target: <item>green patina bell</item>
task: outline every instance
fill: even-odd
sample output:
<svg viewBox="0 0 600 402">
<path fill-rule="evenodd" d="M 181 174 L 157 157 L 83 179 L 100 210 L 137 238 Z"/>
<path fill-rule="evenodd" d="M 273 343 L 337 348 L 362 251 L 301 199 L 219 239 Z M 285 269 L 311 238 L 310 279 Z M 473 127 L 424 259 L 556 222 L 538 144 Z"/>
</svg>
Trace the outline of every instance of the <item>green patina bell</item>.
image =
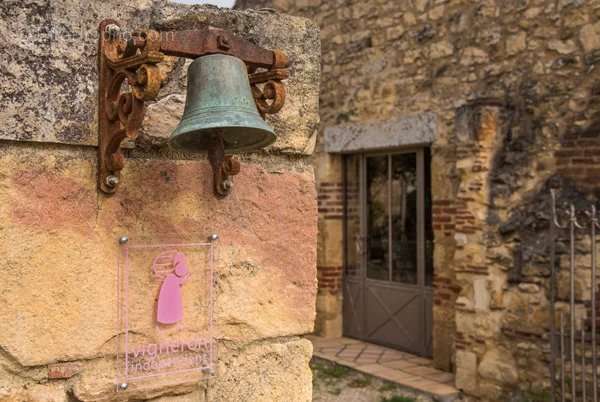
<svg viewBox="0 0 600 402">
<path fill-rule="evenodd" d="M 223 140 L 224 150 L 227 153 L 249 151 L 262 148 L 275 141 L 274 131 L 262 118 L 257 110 L 251 91 L 246 64 L 236 57 L 219 54 L 214 54 L 198 58 L 189 66 L 186 103 L 181 121 L 170 137 L 170 143 L 176 147 L 192 151 L 206 151 L 219 135 Z"/>
</svg>

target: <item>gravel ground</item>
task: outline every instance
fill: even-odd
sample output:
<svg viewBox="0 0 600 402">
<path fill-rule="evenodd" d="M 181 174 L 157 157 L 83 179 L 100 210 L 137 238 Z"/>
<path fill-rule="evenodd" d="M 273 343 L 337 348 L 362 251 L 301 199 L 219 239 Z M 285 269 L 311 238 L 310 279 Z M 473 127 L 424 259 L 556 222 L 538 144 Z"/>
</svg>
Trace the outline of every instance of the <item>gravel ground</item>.
<svg viewBox="0 0 600 402">
<path fill-rule="evenodd" d="M 313 375 L 313 402 L 434 402 L 431 397 L 402 388 L 393 383 L 385 381 L 327 361 L 313 357 L 311 364 Z"/>
</svg>

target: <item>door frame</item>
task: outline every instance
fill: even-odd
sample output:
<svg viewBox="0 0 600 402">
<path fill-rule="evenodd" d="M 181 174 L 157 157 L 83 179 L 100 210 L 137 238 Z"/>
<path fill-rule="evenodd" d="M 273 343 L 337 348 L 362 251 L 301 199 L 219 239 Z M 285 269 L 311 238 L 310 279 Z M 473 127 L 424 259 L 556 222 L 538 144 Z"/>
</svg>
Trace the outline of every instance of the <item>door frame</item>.
<svg viewBox="0 0 600 402">
<path fill-rule="evenodd" d="M 425 167 L 425 152 L 428 145 L 354 153 L 342 154 L 343 184 L 343 265 L 343 321 L 350 317 L 346 311 L 348 302 L 353 302 L 352 310 L 352 317 L 358 320 L 356 327 L 357 331 L 347 331 L 350 326 L 343 323 L 344 336 L 354 337 L 372 342 L 367 333 L 367 326 L 366 301 L 369 285 L 390 288 L 400 291 L 405 290 L 412 293 L 418 294 L 421 298 L 423 313 L 418 324 L 423 326 L 423 344 L 410 352 L 425 356 L 431 356 L 433 292 L 432 286 L 426 284 L 426 240 Z M 416 153 L 417 213 L 417 284 L 397 282 L 391 281 L 393 256 L 392 216 L 391 212 L 392 202 L 391 182 L 392 178 L 392 166 L 391 159 L 393 155 Z M 368 220 L 367 177 L 367 157 L 387 155 L 387 181 L 388 189 L 387 193 L 388 237 L 388 280 L 372 279 L 367 277 L 367 269 L 368 255 L 367 250 Z M 358 181 L 359 193 L 358 202 L 360 251 L 357 258 L 359 266 L 358 275 L 354 276 L 347 275 L 349 241 L 354 241 L 348 238 L 348 207 L 347 196 L 348 174 L 348 157 L 358 157 Z M 360 286 L 359 294 L 359 300 L 353 300 L 349 294 L 350 290 L 350 283 Z M 399 348 L 396 346 L 378 342 L 390 347 Z"/>
</svg>

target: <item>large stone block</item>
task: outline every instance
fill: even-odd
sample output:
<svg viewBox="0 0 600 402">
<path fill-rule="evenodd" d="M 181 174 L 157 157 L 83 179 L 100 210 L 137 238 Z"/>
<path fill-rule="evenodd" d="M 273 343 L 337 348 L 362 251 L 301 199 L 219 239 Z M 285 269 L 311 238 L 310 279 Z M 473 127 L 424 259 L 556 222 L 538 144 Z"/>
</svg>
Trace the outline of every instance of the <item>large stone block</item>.
<svg viewBox="0 0 600 402">
<path fill-rule="evenodd" d="M 514 358 L 511 351 L 505 348 L 494 348 L 487 351 L 483 357 L 478 369 L 479 375 L 484 378 L 495 381 L 500 384 L 515 385 L 517 384 L 519 377 L 518 369 Z"/>
<path fill-rule="evenodd" d="M 332 153 L 365 151 L 403 146 L 430 144 L 436 139 L 436 116 L 432 113 L 423 113 L 417 115 L 404 117 L 382 122 L 371 122 L 360 124 L 351 124 L 329 127 L 325 128 L 325 150 Z"/>
<path fill-rule="evenodd" d="M 210 169 L 204 161 L 171 161 L 156 159 L 129 159 L 122 177 L 122 185 L 115 196 L 107 197 L 96 193 L 95 172 L 95 154 L 92 150 L 31 148 L 4 144 L 0 149 L 0 252 L 3 256 L 3 278 L 0 287 L 0 347 L 22 365 L 30 366 L 62 361 L 94 358 L 113 351 L 116 331 L 116 259 L 119 251 L 116 240 L 122 234 L 159 240 L 164 237 L 203 240 L 211 233 L 220 234 L 216 320 L 218 336 L 238 344 L 265 337 L 278 337 L 312 332 L 315 312 L 316 276 L 316 204 L 312 169 L 274 168 L 256 163 L 243 164 L 242 171 L 235 179 L 233 194 L 221 201 L 212 196 Z"/>
<path fill-rule="evenodd" d="M 312 354 L 312 344 L 306 340 L 293 338 L 286 341 L 272 342 L 257 341 L 238 349 L 230 349 L 222 344 L 216 375 L 207 382 L 200 382 L 197 374 L 183 374 L 176 377 L 160 377 L 149 381 L 130 384 L 126 392 L 115 394 L 113 363 L 106 359 L 97 359 L 88 363 L 86 369 L 73 384 L 73 395 L 80 400 L 87 402 L 106 402 L 118 400 L 148 400 L 160 402 L 215 401 L 246 401 L 251 402 L 276 401 L 307 402 L 312 399 L 311 372 L 308 363 Z"/>
<path fill-rule="evenodd" d="M 36 0 L 10 0 L 0 3 L 0 35 L 3 39 L 0 45 L 0 81 L 3 91 L 0 117 L 4 123 L 0 129 L 0 139 L 96 144 L 96 136 L 93 128 L 96 111 L 97 87 L 96 59 L 99 21 L 104 18 L 112 18 L 128 22 L 133 25 L 147 25 L 150 21 L 152 0 L 133 0 L 125 8 L 116 1 L 104 1 L 82 0 L 75 6 L 74 2 L 67 0 L 40 1 Z"/>
<path fill-rule="evenodd" d="M 0 135 L 2 139 L 96 145 L 97 74 L 96 59 L 99 21 L 106 18 L 113 18 L 122 23 L 125 30 L 130 32 L 138 28 L 171 29 L 197 29 L 210 25 L 226 29 L 259 45 L 271 49 L 280 49 L 287 53 L 291 61 L 290 77 L 286 82 L 287 96 L 284 108 L 276 115 L 268 116 L 267 120 L 274 128 L 278 138 L 272 149 L 284 152 L 311 154 L 318 126 L 318 101 L 320 62 L 320 45 L 318 28 L 306 19 L 265 12 L 247 12 L 178 4 L 164 0 L 136 0 L 125 5 L 120 1 L 113 0 L 101 1 L 82 0 L 75 7 L 72 0 L 54 0 L 50 2 L 32 0 L 18 1 L 9 0 L 0 3 L 0 34 L 4 39 L 0 45 L 0 84 L 3 88 Z M 186 82 L 184 63 L 170 57 L 162 66 L 163 72 L 173 71 L 167 76 L 156 107 L 151 107 L 143 129 L 153 137 L 155 145 L 164 145 L 182 110 L 183 101 L 170 95 L 184 95 Z"/>
<path fill-rule="evenodd" d="M 259 343 L 253 344 L 238 353 L 233 353 L 219 363 L 220 375 L 216 377 L 215 382 L 212 386 L 211 396 L 213 401 L 241 401 L 254 402 L 273 401 L 306 402 L 312 401 L 312 374 L 308 364 L 312 355 L 312 343 L 304 339 L 278 343 Z"/>
</svg>

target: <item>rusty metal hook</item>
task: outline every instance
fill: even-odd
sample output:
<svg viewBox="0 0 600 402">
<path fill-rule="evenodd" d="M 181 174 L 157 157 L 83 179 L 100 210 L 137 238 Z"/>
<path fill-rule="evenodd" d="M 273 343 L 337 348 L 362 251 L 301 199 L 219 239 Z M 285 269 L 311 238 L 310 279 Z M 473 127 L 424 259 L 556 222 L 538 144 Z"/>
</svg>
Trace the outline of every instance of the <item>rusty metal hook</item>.
<svg viewBox="0 0 600 402">
<path fill-rule="evenodd" d="M 586 227 L 585 226 L 579 223 L 577 219 L 577 212 L 573 203 L 569 205 L 568 215 L 570 223 L 572 223 L 575 228 L 579 229 L 583 229 Z"/>
<path fill-rule="evenodd" d="M 233 184 L 230 176 L 237 175 L 240 171 L 240 162 L 230 155 L 225 155 L 224 150 L 224 144 L 222 136 L 217 134 L 213 137 L 207 150 L 208 152 L 208 157 L 213 173 L 213 188 L 215 195 L 219 198 L 225 198 L 230 192 Z"/>
<path fill-rule="evenodd" d="M 600 228 L 600 224 L 598 219 L 596 207 L 595 205 L 591 205 L 590 209 L 589 211 L 585 211 L 585 214 L 590 218 L 591 224 L 589 225 L 596 227 L 596 228 Z"/>
<path fill-rule="evenodd" d="M 551 205 L 553 221 L 553 224 L 558 228 L 562 229 L 566 229 L 568 225 L 567 224 L 561 225 L 558 219 L 558 215 L 556 207 L 556 192 L 555 188 L 550 190 L 551 194 L 552 203 Z"/>
</svg>

